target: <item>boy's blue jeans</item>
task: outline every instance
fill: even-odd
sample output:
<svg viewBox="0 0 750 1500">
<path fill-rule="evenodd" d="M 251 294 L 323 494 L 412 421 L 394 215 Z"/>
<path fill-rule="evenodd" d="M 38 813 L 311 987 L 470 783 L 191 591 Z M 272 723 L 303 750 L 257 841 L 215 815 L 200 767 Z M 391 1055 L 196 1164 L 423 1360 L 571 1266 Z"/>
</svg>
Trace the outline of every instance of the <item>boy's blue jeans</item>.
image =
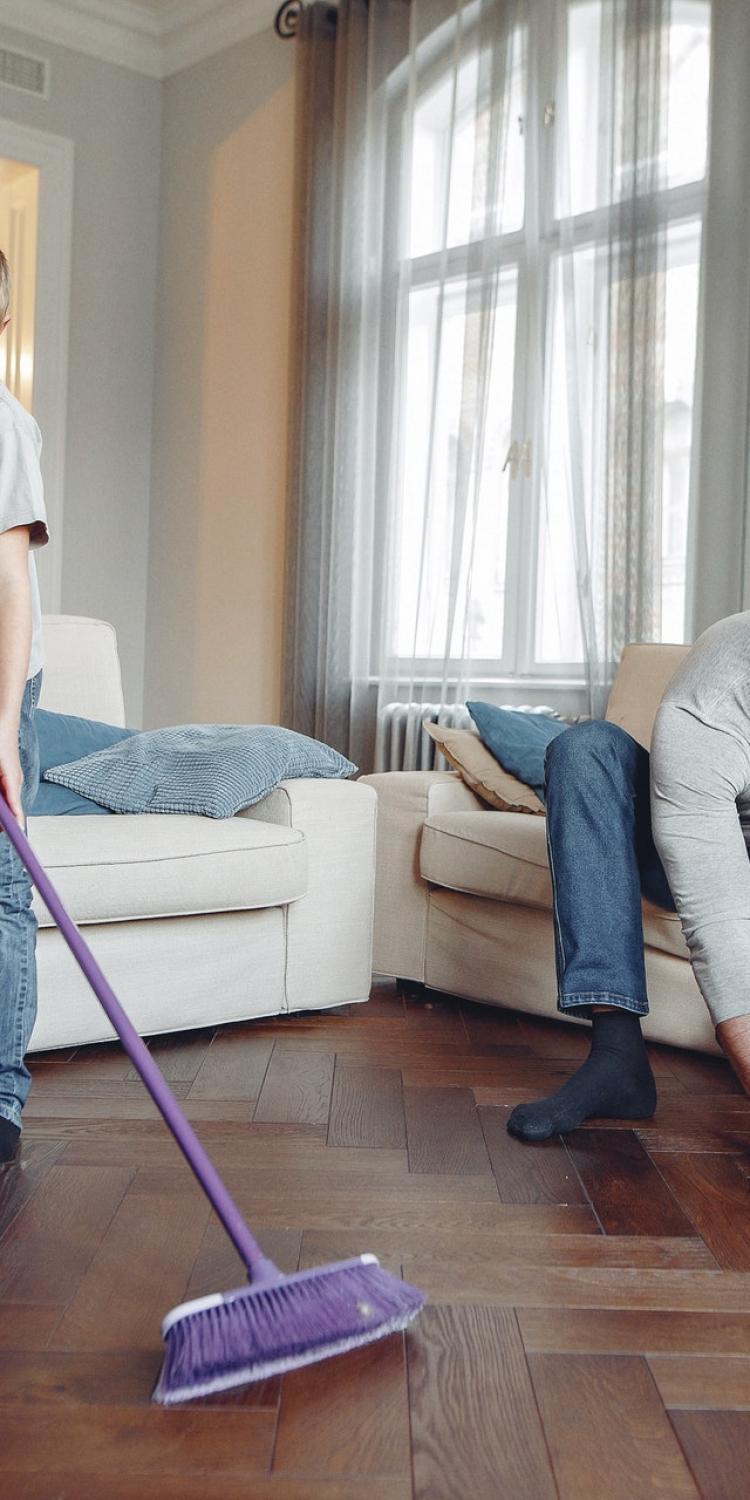
<svg viewBox="0 0 750 1500">
<path fill-rule="evenodd" d="M 619 725 L 594 719 L 561 732 L 548 745 L 545 758 L 546 818 L 548 853 L 553 886 L 554 930 L 559 1010 L 588 1017 L 592 1004 L 616 1006 L 644 1016 L 648 1011 L 641 901 L 642 895 L 669 911 L 677 910 L 651 832 L 649 753 Z"/>
<path fill-rule="evenodd" d="M 37 1002 L 36 949 L 37 918 L 32 909 L 32 883 L 21 860 L 4 831 L 0 831 L 0 1115 L 20 1127 L 22 1109 L 30 1090 L 31 1076 L 23 1061 L 36 1017 Z M 19 753 L 24 777 L 21 795 L 22 808 L 26 816 L 36 797 L 40 778 L 39 747 L 34 718 L 40 695 L 43 673 L 42 669 L 27 681 L 23 697 L 19 728 Z"/>
</svg>

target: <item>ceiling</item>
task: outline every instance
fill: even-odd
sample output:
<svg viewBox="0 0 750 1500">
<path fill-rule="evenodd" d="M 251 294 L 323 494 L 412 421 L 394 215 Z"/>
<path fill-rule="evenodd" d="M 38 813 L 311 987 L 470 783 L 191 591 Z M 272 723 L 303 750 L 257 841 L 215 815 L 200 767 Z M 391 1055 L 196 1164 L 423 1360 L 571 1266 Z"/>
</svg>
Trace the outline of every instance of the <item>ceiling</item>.
<svg viewBox="0 0 750 1500">
<path fill-rule="evenodd" d="M 280 0 L 0 0 L 0 25 L 12 26 L 31 39 L 61 44 L 155 77 L 164 77 L 271 26 Z"/>
</svg>

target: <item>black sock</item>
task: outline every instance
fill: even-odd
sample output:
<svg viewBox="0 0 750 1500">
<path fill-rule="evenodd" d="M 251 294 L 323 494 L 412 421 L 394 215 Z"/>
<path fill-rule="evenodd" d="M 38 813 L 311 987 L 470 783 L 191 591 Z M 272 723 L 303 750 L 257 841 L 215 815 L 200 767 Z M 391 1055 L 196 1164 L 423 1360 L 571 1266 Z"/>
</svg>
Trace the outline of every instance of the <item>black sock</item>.
<svg viewBox="0 0 750 1500">
<path fill-rule="evenodd" d="M 656 1108 L 656 1087 L 642 1035 L 638 1015 L 621 1008 L 612 1011 L 592 1013 L 592 1050 L 581 1068 L 554 1094 L 537 1102 L 518 1105 L 511 1112 L 507 1124 L 508 1131 L 524 1140 L 537 1141 L 574 1129 L 589 1117 L 640 1119 L 652 1116 Z"/>
<path fill-rule="evenodd" d="M 20 1135 L 20 1129 L 13 1122 L 0 1115 L 0 1164 L 10 1161 L 15 1155 Z"/>
</svg>

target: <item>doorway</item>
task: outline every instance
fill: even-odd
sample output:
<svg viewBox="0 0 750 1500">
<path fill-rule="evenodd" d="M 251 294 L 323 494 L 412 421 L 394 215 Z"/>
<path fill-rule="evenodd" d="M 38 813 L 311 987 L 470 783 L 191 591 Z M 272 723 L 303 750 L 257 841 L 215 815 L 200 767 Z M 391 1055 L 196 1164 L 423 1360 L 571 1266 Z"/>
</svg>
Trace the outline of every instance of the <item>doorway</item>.
<svg viewBox="0 0 750 1500">
<path fill-rule="evenodd" d="M 0 342 L 0 379 L 29 411 L 33 412 L 33 392 L 40 167 L 4 157 L 0 159 L 0 244 L 11 267 L 11 294 L 10 321 L 5 336 Z"/>
<path fill-rule="evenodd" d="M 70 293 L 74 148 L 71 140 L 0 118 L 0 245 L 9 260 L 11 279 L 11 320 L 0 344 L 0 378 L 38 421 L 43 439 L 41 462 L 50 535 L 50 545 L 37 550 L 36 563 L 45 613 L 60 613 L 62 606 L 62 577 L 65 446 L 67 418 L 68 348 Z"/>
</svg>

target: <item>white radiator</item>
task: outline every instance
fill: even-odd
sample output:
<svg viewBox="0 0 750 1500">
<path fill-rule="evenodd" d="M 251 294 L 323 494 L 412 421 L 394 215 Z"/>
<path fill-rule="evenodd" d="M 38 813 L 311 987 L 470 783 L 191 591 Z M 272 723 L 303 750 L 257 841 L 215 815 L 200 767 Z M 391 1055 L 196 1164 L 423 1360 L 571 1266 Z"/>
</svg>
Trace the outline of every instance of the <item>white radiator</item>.
<svg viewBox="0 0 750 1500">
<path fill-rule="evenodd" d="M 451 768 L 435 743 L 423 729 L 423 721 L 429 719 L 446 727 L 475 730 L 474 723 L 464 703 L 445 705 L 416 702 L 392 702 L 383 707 L 378 728 L 375 771 L 445 770 Z M 560 715 L 548 706 L 506 704 L 498 706 L 519 711 Z"/>
<path fill-rule="evenodd" d="M 378 736 L 377 771 L 446 769 L 448 764 L 435 743 L 422 729 L 423 721 L 427 719 L 447 727 L 462 728 L 473 728 L 473 722 L 465 704 L 444 705 L 418 702 L 395 702 L 383 706 Z"/>
</svg>

